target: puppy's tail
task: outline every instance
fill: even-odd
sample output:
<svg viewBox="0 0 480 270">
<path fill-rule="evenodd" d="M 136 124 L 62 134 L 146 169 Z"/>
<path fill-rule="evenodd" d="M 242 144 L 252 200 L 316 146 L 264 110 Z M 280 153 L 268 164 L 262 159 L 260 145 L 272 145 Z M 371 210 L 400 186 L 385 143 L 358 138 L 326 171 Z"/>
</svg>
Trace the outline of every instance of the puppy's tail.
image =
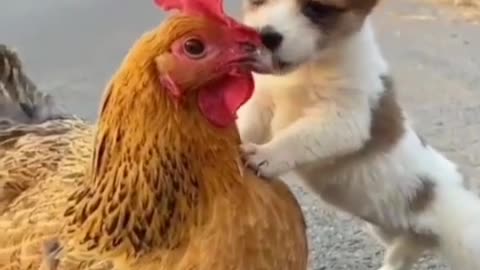
<svg viewBox="0 0 480 270">
<path fill-rule="evenodd" d="M 435 202 L 433 204 L 433 209 L 437 223 L 435 227 L 438 229 L 437 233 L 439 237 L 440 251 L 441 251 L 453 270 L 480 270 L 480 197 L 460 185 L 447 185 L 443 186 L 437 186 Z"/>
</svg>

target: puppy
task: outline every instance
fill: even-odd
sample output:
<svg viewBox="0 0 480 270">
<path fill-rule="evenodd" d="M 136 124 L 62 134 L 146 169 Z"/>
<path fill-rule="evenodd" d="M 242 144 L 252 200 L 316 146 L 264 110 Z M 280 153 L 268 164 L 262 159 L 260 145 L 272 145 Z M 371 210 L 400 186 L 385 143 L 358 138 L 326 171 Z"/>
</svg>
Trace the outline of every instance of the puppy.
<svg viewBox="0 0 480 270">
<path fill-rule="evenodd" d="M 244 0 L 244 22 L 261 31 L 264 44 L 273 52 L 277 70 L 276 75 L 255 75 L 256 93 L 239 111 L 238 125 L 243 142 L 242 149 L 248 164 L 266 177 L 277 176 L 293 170 L 325 201 L 368 222 L 372 230 L 385 245 L 387 250 L 381 270 L 409 270 L 425 250 L 440 250 L 454 270 L 480 270 L 480 199 L 466 188 L 462 176 L 455 165 L 439 153 L 416 134 L 396 99 L 394 85 L 388 66 L 378 47 L 369 17 L 378 0 Z"/>
</svg>

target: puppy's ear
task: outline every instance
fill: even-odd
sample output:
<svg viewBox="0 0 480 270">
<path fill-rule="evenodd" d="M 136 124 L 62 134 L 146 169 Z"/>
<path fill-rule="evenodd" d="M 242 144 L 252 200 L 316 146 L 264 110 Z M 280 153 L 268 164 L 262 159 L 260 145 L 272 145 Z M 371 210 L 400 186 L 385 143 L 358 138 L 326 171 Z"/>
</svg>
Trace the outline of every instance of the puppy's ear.
<svg viewBox="0 0 480 270">
<path fill-rule="evenodd" d="M 350 6 L 352 10 L 356 10 L 357 12 L 366 13 L 370 13 L 373 8 L 381 1 L 379 0 L 346 0 L 348 6 Z"/>
</svg>

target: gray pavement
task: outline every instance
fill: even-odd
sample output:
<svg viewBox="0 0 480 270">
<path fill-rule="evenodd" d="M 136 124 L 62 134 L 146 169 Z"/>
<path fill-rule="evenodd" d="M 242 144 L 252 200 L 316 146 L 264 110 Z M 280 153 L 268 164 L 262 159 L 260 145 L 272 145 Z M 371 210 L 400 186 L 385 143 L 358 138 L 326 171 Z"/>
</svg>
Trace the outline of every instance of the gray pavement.
<svg viewBox="0 0 480 270">
<path fill-rule="evenodd" d="M 376 10 L 374 18 L 380 43 L 396 77 L 399 94 L 405 107 L 412 117 L 419 131 L 434 145 L 460 164 L 473 180 L 480 177 L 480 72 L 480 27 L 463 20 L 447 7 L 436 7 L 411 0 L 387 0 Z M 93 120 L 97 113 L 97 106 L 105 84 L 134 40 L 144 31 L 152 27 L 162 20 L 163 16 L 150 1 L 110 0 L 95 1 L 51 0 L 36 1 L 32 0 L 0 0 L 0 42 L 15 46 L 20 53 L 29 73 L 42 90 L 54 94 L 64 108 L 81 116 Z M 326 207 L 310 193 L 293 183 L 294 189 L 304 208 L 310 229 L 312 253 L 312 270 L 338 270 L 343 269 L 358 270 L 377 269 L 381 263 L 382 251 L 364 231 L 358 222 L 345 214 L 338 214 Z M 447 269 L 427 257 L 416 269 Z M 228 10 L 239 13 L 234 0 L 228 0 Z M 288 178 L 292 184 L 296 179 Z"/>
</svg>

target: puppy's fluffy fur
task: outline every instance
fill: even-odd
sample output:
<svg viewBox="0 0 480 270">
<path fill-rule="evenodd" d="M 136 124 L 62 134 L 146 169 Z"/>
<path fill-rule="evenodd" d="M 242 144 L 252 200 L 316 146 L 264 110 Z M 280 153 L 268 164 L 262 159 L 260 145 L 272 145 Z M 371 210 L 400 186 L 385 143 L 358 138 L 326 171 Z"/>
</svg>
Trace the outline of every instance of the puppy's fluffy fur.
<svg viewBox="0 0 480 270">
<path fill-rule="evenodd" d="M 437 248 L 445 255 L 454 270 L 480 270 L 480 199 L 466 188 L 461 175 L 454 164 L 448 160 L 417 135 L 396 100 L 393 83 L 386 63 L 378 47 L 368 16 L 378 0 L 246 0 L 244 22 L 264 32 L 265 41 L 272 49 L 280 75 L 256 75 L 256 91 L 252 99 L 240 109 L 238 124 L 244 145 L 242 146 L 249 164 L 267 177 L 279 175 L 292 170 L 298 173 L 310 187 L 326 201 L 367 221 L 374 232 L 386 246 L 387 250 L 382 270 L 409 270 L 424 250 Z M 276 37 L 276 41 L 271 41 L 272 32 Z"/>
</svg>

